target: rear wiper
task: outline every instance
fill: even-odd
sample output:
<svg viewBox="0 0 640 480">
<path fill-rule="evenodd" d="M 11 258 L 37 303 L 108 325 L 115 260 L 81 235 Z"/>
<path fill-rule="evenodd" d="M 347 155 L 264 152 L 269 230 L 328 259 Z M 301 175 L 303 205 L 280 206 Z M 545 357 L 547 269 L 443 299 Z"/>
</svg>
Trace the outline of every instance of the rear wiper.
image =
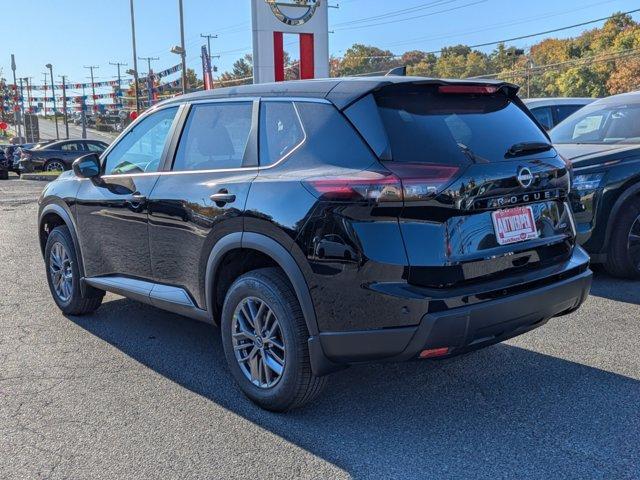
<svg viewBox="0 0 640 480">
<path fill-rule="evenodd" d="M 468 158 L 474 163 L 489 163 L 486 159 L 477 156 L 469 147 L 464 144 L 460 143 L 456 143 L 459 147 Z"/>
<path fill-rule="evenodd" d="M 531 153 L 547 151 L 554 147 L 551 144 L 544 142 L 523 142 L 512 145 L 506 152 L 505 157 L 513 157 L 527 154 Z"/>
</svg>

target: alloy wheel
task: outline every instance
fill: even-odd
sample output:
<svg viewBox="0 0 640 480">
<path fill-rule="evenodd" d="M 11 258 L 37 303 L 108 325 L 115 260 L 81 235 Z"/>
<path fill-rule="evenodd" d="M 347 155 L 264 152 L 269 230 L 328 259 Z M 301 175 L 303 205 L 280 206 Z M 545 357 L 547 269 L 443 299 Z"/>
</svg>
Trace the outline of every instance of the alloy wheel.
<svg viewBox="0 0 640 480">
<path fill-rule="evenodd" d="M 49 260 L 49 265 L 51 280 L 55 293 L 60 301 L 64 303 L 68 302 L 71 298 L 72 292 L 73 273 L 72 269 L 71 260 L 67 251 L 62 243 L 56 242 L 51 248 Z"/>
<path fill-rule="evenodd" d="M 64 165 L 60 162 L 56 161 L 52 161 L 47 164 L 45 170 L 48 171 L 64 171 Z"/>
<path fill-rule="evenodd" d="M 277 384 L 284 372 L 286 352 L 280 324 L 276 316 L 267 303 L 257 297 L 247 297 L 242 300 L 236 308 L 232 320 L 232 341 L 235 357 L 245 377 L 255 385 L 261 388 L 270 388 Z"/>
<path fill-rule="evenodd" d="M 640 215 L 635 220 L 632 225 L 628 236 L 627 249 L 634 268 L 640 270 Z"/>
</svg>

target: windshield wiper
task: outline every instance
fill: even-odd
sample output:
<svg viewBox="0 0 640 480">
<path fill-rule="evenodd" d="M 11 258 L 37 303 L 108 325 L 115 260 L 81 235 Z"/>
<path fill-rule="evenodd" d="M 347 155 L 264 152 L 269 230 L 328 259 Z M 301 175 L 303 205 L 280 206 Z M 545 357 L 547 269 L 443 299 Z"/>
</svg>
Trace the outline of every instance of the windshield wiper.
<svg viewBox="0 0 640 480">
<path fill-rule="evenodd" d="M 547 151 L 554 147 L 551 144 L 544 142 L 523 142 L 512 145 L 506 152 L 505 157 L 512 157 L 529 154 L 531 153 Z"/>
</svg>

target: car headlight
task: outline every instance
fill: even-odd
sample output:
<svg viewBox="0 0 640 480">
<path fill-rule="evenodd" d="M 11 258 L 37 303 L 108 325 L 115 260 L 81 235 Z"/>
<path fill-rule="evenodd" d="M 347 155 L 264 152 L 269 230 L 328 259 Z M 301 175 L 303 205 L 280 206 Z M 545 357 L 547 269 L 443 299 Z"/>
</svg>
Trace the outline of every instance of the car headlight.
<svg viewBox="0 0 640 480">
<path fill-rule="evenodd" d="M 594 173 L 590 174 L 576 175 L 573 180 L 573 189 L 577 191 L 585 191 L 596 190 L 600 185 L 605 174 L 604 172 L 600 173 Z"/>
</svg>

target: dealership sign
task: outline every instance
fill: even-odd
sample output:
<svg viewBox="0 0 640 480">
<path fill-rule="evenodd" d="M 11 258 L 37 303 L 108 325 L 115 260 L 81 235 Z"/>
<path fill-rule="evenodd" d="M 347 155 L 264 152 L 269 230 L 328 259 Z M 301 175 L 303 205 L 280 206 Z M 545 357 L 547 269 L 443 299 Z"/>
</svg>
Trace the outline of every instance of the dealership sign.
<svg viewBox="0 0 640 480">
<path fill-rule="evenodd" d="M 321 0 L 291 0 L 287 1 L 265 0 L 278 20 L 288 25 L 298 26 L 304 24 L 312 18 L 317 9 L 320 5 Z"/>
<path fill-rule="evenodd" d="M 284 36 L 295 36 L 299 39 L 300 63 L 299 70 L 301 79 L 316 78 L 324 78 L 329 76 L 328 34 L 328 11 L 327 0 L 252 0 L 253 57 L 254 63 L 254 83 L 281 81 L 288 77 L 284 57 Z"/>
</svg>

